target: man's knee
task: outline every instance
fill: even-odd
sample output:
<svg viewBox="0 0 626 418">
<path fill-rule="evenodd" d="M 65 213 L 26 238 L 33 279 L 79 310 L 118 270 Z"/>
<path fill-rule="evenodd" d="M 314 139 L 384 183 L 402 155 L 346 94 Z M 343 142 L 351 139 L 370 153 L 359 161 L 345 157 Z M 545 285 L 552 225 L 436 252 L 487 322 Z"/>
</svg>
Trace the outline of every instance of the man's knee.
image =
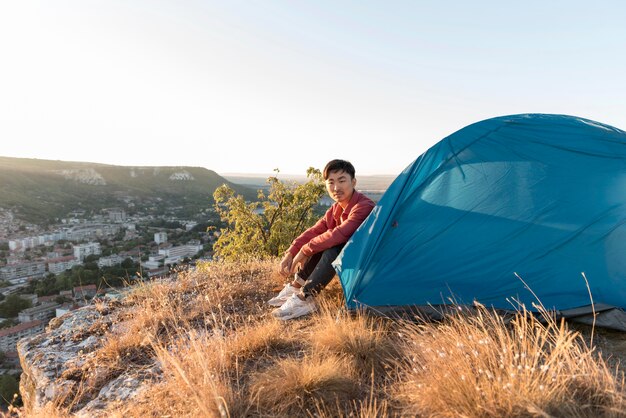
<svg viewBox="0 0 626 418">
<path fill-rule="evenodd" d="M 320 261 L 326 263 L 332 263 L 337 257 L 341 251 L 344 245 L 343 244 L 324 250 Z"/>
</svg>

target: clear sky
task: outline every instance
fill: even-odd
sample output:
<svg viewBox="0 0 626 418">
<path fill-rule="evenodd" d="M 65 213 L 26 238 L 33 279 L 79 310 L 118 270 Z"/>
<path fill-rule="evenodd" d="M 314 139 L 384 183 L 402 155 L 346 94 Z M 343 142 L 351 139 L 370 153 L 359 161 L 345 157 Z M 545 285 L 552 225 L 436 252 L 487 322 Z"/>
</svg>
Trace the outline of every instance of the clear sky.
<svg viewBox="0 0 626 418">
<path fill-rule="evenodd" d="M 268 173 L 279 167 L 283 173 L 303 174 L 308 166 L 322 167 L 331 158 L 351 159 L 360 174 L 397 174 L 426 149 L 445 136 L 469 124 L 490 117 L 520 113 L 555 113 L 576 115 L 626 129 L 626 1 L 382 1 L 94 0 L 17 0 L 0 2 L 0 155 L 130 165 L 185 165 L 206 167 L 221 173 Z"/>
</svg>

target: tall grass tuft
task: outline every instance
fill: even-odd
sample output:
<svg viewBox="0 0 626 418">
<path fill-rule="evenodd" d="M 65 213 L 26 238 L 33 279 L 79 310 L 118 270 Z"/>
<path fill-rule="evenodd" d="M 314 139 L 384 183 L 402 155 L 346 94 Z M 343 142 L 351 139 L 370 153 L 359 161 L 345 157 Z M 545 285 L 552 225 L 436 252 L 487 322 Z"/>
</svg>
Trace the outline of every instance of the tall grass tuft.
<svg viewBox="0 0 626 418">
<path fill-rule="evenodd" d="M 303 415 L 304 411 L 313 410 L 321 405 L 345 404 L 358 399 L 360 392 L 360 386 L 349 364 L 342 358 L 335 356 L 320 356 L 314 355 L 300 359 L 290 358 L 280 360 L 267 369 L 252 376 L 251 395 L 262 413 L 275 414 L 282 416 L 294 416 Z"/>
<path fill-rule="evenodd" d="M 449 417 L 463 416 L 486 417 L 557 416 L 579 417 L 600 416 L 624 416 L 624 380 L 621 372 L 610 370 L 600 356 L 589 348 L 579 333 L 570 331 L 563 321 L 558 322 L 545 313 L 541 321 L 523 308 L 508 324 L 499 314 L 479 305 L 474 315 L 458 314 L 443 324 L 407 324 L 402 331 L 404 358 L 400 382 L 396 394 L 407 414 Z"/>
<path fill-rule="evenodd" d="M 373 318 L 359 311 L 352 315 L 343 310 L 337 311 L 335 307 L 322 306 L 321 313 L 316 319 L 311 331 L 310 340 L 314 352 L 332 353 L 347 359 L 362 378 L 368 379 L 373 375 L 377 377 L 384 376 L 390 364 L 398 355 L 397 345 L 389 324 L 380 318 Z"/>
<path fill-rule="evenodd" d="M 168 393 L 168 402 L 173 402 L 174 409 L 167 405 L 162 409 L 175 414 L 179 409 L 192 416 L 205 417 L 234 417 L 245 416 L 249 407 L 246 400 L 232 383 L 233 364 L 231 360 L 229 351 L 222 337 L 190 332 L 186 338 L 182 338 L 173 346 L 156 345 L 157 356 L 162 366 L 166 381 L 157 393 L 153 393 L 151 397 L 151 405 L 163 398 L 161 394 Z"/>
</svg>

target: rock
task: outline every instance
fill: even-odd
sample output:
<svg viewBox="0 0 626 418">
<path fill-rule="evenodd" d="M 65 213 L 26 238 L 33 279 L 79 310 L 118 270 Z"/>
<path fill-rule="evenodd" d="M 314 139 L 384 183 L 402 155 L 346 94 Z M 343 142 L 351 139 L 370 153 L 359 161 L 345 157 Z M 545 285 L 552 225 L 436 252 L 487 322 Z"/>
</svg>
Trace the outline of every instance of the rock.
<svg viewBox="0 0 626 418">
<path fill-rule="evenodd" d="M 86 417 L 101 416 L 109 403 L 116 401 L 125 401 L 131 399 L 144 390 L 149 381 L 158 380 L 161 372 L 157 364 L 140 368 L 114 372 L 89 368 L 92 363 L 97 363 L 96 353 L 104 344 L 113 324 L 121 325 L 118 317 L 122 310 L 119 303 L 105 308 L 92 305 L 70 312 L 59 318 L 55 318 L 42 334 L 23 339 L 18 342 L 17 348 L 23 372 L 20 383 L 20 390 L 24 404 L 24 414 L 28 416 L 35 413 L 49 403 L 65 405 L 72 404 L 72 412 L 79 416 Z"/>
</svg>

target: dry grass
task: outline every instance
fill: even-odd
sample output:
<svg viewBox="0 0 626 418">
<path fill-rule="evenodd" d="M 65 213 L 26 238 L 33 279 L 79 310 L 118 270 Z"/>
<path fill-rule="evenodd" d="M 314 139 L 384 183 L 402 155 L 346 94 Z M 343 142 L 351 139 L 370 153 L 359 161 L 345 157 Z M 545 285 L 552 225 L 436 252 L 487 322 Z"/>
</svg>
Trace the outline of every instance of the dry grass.
<svg viewBox="0 0 626 418">
<path fill-rule="evenodd" d="M 176 345 L 168 347 L 158 346 L 157 353 L 166 377 L 165 382 L 156 392 L 151 394 L 149 405 L 153 409 L 156 401 L 162 403 L 160 410 L 162 414 L 165 410 L 175 415 L 179 411 L 191 412 L 195 416 L 209 417 L 216 416 L 244 416 L 248 408 L 246 399 L 241 397 L 239 392 L 235 386 L 231 384 L 231 376 L 236 369 L 226 342 L 219 336 L 213 336 L 191 332 L 186 339 L 178 341 Z"/>
<path fill-rule="evenodd" d="M 248 262 L 239 264 L 207 263 L 193 272 L 181 272 L 175 281 L 158 281 L 136 286 L 108 324 L 93 324 L 105 341 L 81 367 L 63 372 L 75 383 L 74 398 L 49 407 L 38 416 L 65 417 L 81 405 L 112 377 L 157 365 L 162 374 L 133 400 L 110 404 L 104 414 L 113 417 L 245 417 L 306 416 L 314 417 L 455 416 L 478 417 L 523 416 L 625 416 L 623 375 L 616 367 L 609 367 L 578 333 L 551 319 L 545 324 L 523 311 L 510 322 L 480 306 L 474 315 L 460 314 L 440 324 L 408 323 L 373 318 L 361 313 L 348 314 L 342 306 L 341 287 L 332 283 L 320 299 L 322 310 L 307 318 L 285 322 L 274 320 L 265 301 L 281 287 L 282 279 L 274 272 L 275 262 Z"/>
<path fill-rule="evenodd" d="M 348 362 L 337 356 L 309 356 L 302 359 L 289 358 L 278 362 L 266 371 L 259 373 L 252 377 L 251 392 L 252 397 L 262 411 L 283 416 L 293 416 L 321 405 L 343 404 L 357 399 L 359 392 L 359 382 L 355 379 L 353 371 Z"/>
<path fill-rule="evenodd" d="M 366 418 L 378 418 L 398 415 L 393 413 L 386 400 L 380 400 L 372 393 L 368 399 L 364 400 L 354 401 L 342 404 L 338 402 L 334 404 L 325 404 L 317 401 L 314 409 L 305 411 L 307 416 L 316 418 L 337 417 Z"/>
<path fill-rule="evenodd" d="M 477 416 L 486 417 L 557 416 L 578 417 L 605 416 L 624 416 L 624 384 L 622 376 L 617 370 L 610 370 L 600 356 L 590 349 L 578 333 L 570 331 L 564 322 L 558 323 L 545 314 L 543 323 L 529 312 L 521 311 L 508 325 L 500 315 L 479 306 L 475 315 L 460 314 L 441 325 L 417 325 L 407 324 L 402 332 L 404 341 L 405 361 L 399 389 L 396 394 L 406 412 L 426 416 Z"/>
<path fill-rule="evenodd" d="M 332 353 L 345 358 L 352 363 L 353 367 L 361 377 L 367 379 L 372 376 L 381 377 L 386 375 L 391 363 L 398 355 L 398 345 L 394 335 L 390 330 L 390 324 L 382 319 L 369 317 L 358 311 L 353 316 L 342 309 L 338 311 L 333 307 L 323 306 L 320 314 L 316 319 L 311 331 L 310 339 L 314 352 L 325 352 Z"/>
</svg>

